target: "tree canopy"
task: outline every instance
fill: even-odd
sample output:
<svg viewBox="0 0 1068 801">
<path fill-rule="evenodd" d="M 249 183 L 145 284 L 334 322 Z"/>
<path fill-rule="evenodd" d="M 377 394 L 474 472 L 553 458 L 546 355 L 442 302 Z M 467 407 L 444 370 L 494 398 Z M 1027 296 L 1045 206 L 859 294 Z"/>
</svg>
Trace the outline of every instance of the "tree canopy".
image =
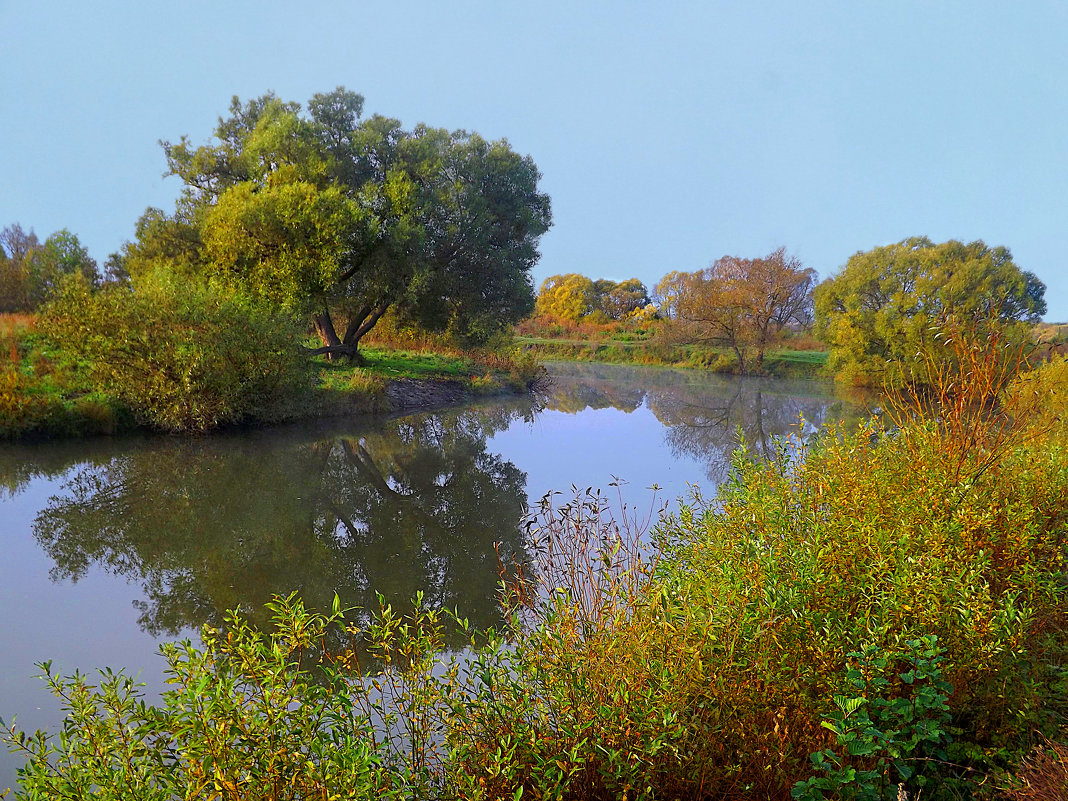
<svg viewBox="0 0 1068 801">
<path fill-rule="evenodd" d="M 537 314 L 554 316 L 563 319 L 576 321 L 589 314 L 593 309 L 595 293 L 593 281 L 584 275 L 573 273 L 551 276 L 543 281 L 538 293 L 536 304 Z"/>
<path fill-rule="evenodd" d="M 61 284 L 72 277 L 88 286 L 95 286 L 101 281 L 97 264 L 75 234 L 64 228 L 52 234 L 42 244 L 32 229 L 28 233 L 17 222 L 0 231 L 0 312 L 21 311 L 35 309 L 55 295 Z"/>
<path fill-rule="evenodd" d="M 753 259 L 724 256 L 705 269 L 694 273 L 670 272 L 657 287 L 663 313 L 675 319 L 683 336 L 693 340 L 729 347 L 734 351 L 741 372 L 762 368 L 765 351 L 790 322 L 805 325 L 811 317 L 812 290 L 816 274 L 780 248 L 764 257 Z M 749 357 L 752 352 L 754 357 L 752 366 Z"/>
<path fill-rule="evenodd" d="M 875 384 L 902 376 L 928 356 L 940 357 L 940 334 L 947 324 L 965 328 L 980 335 L 996 326 L 1011 339 L 1029 336 L 1030 325 L 1045 312 L 1044 285 L 1035 275 L 1017 267 L 1007 247 L 988 247 L 982 240 L 965 244 L 954 239 L 937 245 L 925 237 L 916 237 L 853 255 L 839 273 L 819 286 L 815 293 L 816 334 L 831 346 L 828 366 L 839 379 L 858 384 Z"/>
<path fill-rule="evenodd" d="M 623 320 L 637 310 L 645 307 L 649 302 L 648 291 L 642 282 L 635 278 L 617 282 L 607 279 L 593 280 L 581 274 L 570 273 L 551 276 L 544 281 L 539 289 L 535 310 L 537 314 L 575 321 L 585 318 L 601 317 L 601 321 L 612 320 Z"/>
<path fill-rule="evenodd" d="M 596 306 L 607 318 L 614 320 L 622 320 L 636 311 L 645 307 L 650 301 L 647 288 L 641 281 L 635 278 L 631 278 L 620 282 L 616 282 L 604 279 L 597 281 L 594 285 L 596 292 Z"/>
<path fill-rule="evenodd" d="M 473 133 L 418 126 L 406 131 L 397 120 L 377 115 L 361 120 L 363 97 L 342 88 L 312 97 L 304 114 L 299 104 L 282 101 L 271 94 L 243 103 L 234 97 L 228 118 L 220 119 L 213 142 L 196 148 L 186 139 L 163 143 L 170 171 L 184 182 L 183 193 L 172 216 L 151 208 L 138 224 L 137 241 L 128 248 L 126 264 L 132 275 L 162 261 L 173 269 L 212 276 L 290 309 L 313 315 L 325 353 L 355 355 L 360 338 L 388 311 L 425 328 L 481 340 L 530 313 L 534 299 L 529 272 L 538 259 L 537 242 L 551 224 L 550 199 L 538 190 L 539 173 L 532 159 L 516 154 L 505 140 L 490 142 Z"/>
</svg>

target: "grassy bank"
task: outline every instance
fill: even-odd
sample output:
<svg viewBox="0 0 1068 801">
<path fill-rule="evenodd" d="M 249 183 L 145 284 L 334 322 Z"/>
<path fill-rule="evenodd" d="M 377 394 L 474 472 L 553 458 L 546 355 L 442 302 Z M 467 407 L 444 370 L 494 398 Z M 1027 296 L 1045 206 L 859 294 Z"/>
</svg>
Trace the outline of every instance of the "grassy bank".
<svg viewBox="0 0 1068 801">
<path fill-rule="evenodd" d="M 100 375 L 91 361 L 59 345 L 40 328 L 41 324 L 33 315 L 0 315 L 0 439 L 100 435 L 136 429 L 179 430 L 180 417 L 154 415 L 155 409 L 140 408 L 119 396 Z M 387 412 L 398 402 L 397 394 L 389 392 L 390 382 L 417 382 L 429 388 L 422 397 L 433 398 L 435 384 L 449 387 L 448 397 L 483 395 L 523 391 L 538 375 L 537 363 L 522 354 L 486 354 L 466 355 L 456 351 L 410 350 L 371 346 L 363 352 L 365 363 L 359 367 L 342 361 L 330 362 L 320 358 L 310 361 L 299 392 L 284 392 L 279 398 L 223 424 L 271 422 L 329 415 Z M 179 405 L 182 401 L 180 393 L 165 397 L 168 404 Z M 180 392 L 181 374 L 168 379 Z M 145 384 L 165 379 L 139 375 Z M 152 363 L 151 353 L 144 361 Z"/>
<path fill-rule="evenodd" d="M 702 369 L 725 373 L 735 373 L 738 365 L 733 355 L 725 350 L 699 345 L 668 344 L 648 340 L 630 341 L 614 339 L 574 339 L 522 336 L 516 338 L 517 346 L 538 360 L 591 361 L 623 364 L 652 365 Z M 796 350 L 786 348 L 767 352 L 762 372 L 772 376 L 788 378 L 819 378 L 828 353 L 818 350 Z"/>
<path fill-rule="evenodd" d="M 895 424 L 874 422 L 783 443 L 779 457 L 762 461 L 741 450 L 718 498 L 695 496 L 654 522 L 607 509 L 603 497 L 588 490 L 560 505 L 547 496 L 531 533 L 535 572 L 503 571 L 502 597 L 511 623 L 504 632 L 472 633 L 461 615 L 417 604 L 407 617 L 383 605 L 360 625 L 344 622 L 342 609 L 311 612 L 291 597 L 275 603 L 273 631 L 254 631 L 235 614 L 224 631 L 205 630 L 203 647 L 164 646 L 173 684 L 156 706 L 142 706 L 135 685 L 108 672 L 96 687 L 82 677 L 48 679 L 70 711 L 63 740 L 8 734 L 8 742 L 29 758 L 21 780 L 29 798 L 74 796 L 92 789 L 105 797 L 271 799 L 325 797 L 407 799 L 912 799 L 1036 799 L 1062 797 L 1068 715 L 1068 429 L 1057 413 L 1068 404 L 1068 363 L 1062 359 L 1026 376 L 1001 397 L 1001 406 L 956 403 L 962 385 L 954 381 L 936 415 L 926 418 L 905 405 L 889 410 Z M 327 628 L 347 626 L 352 639 L 370 639 L 379 668 L 361 674 L 352 653 L 320 653 Z M 465 632 L 471 648 L 460 658 L 442 651 L 446 627 Z M 983 376 L 964 380 L 978 393 Z"/>
<path fill-rule="evenodd" d="M 731 349 L 679 342 L 671 321 L 654 318 L 600 323 L 587 320 L 576 321 L 544 317 L 532 317 L 516 327 L 516 345 L 538 360 L 587 361 L 700 369 L 729 374 L 738 373 L 737 359 Z M 822 344 L 810 336 L 800 332 L 789 332 L 780 348 L 767 351 L 760 373 L 785 378 L 819 378 L 828 355 Z"/>
</svg>

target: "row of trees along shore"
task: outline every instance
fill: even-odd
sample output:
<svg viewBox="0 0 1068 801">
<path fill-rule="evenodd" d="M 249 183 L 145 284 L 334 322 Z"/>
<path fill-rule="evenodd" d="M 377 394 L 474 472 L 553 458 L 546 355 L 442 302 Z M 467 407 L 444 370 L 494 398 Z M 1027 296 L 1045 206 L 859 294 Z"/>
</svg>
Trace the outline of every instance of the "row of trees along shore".
<svg viewBox="0 0 1068 801">
<path fill-rule="evenodd" d="M 294 595 L 273 600 L 266 629 L 236 611 L 193 643 L 165 643 L 169 685 L 157 701 L 122 671 L 65 677 L 40 666 L 68 716 L 59 736 L 4 726 L 3 744 L 25 757 L 18 798 L 443 799 L 946 799 L 1009 797 L 1021 801 L 1065 797 L 1068 630 L 1066 359 L 1031 369 L 1022 352 L 1029 326 L 1044 310 L 1044 287 L 1002 248 L 916 238 L 856 255 L 824 284 L 782 249 L 760 259 L 725 258 L 696 273 L 670 273 L 657 289 L 661 306 L 652 310 L 640 282 L 552 281 L 543 303 L 568 309 L 569 285 L 582 290 L 581 315 L 660 315 L 663 324 L 733 349 L 742 369 L 759 368 L 765 350 L 784 330 L 813 323 L 839 376 L 859 382 L 926 371 L 929 394 L 906 387 L 887 399 L 887 410 L 857 427 L 788 440 L 770 460 L 739 449 L 716 500 L 700 496 L 655 520 L 611 510 L 592 488 L 559 505 L 550 493 L 530 534 L 530 560 L 501 566 L 504 627 L 476 632 L 468 618 L 427 604 L 422 592 L 406 610 L 382 602 L 368 610 L 309 610 Z M 362 117 L 362 97 L 341 89 L 311 98 L 306 112 L 271 95 L 231 107 L 210 145 L 164 144 L 169 164 L 185 188 L 172 214 L 150 209 L 118 258 L 133 287 L 105 286 L 66 234 L 5 255 L 4 269 L 30 306 L 51 295 L 41 314 L 48 334 L 92 364 L 98 383 L 135 401 L 150 399 L 176 430 L 211 427 L 280 394 L 309 353 L 358 359 L 360 340 L 388 313 L 469 342 L 484 341 L 536 308 L 528 273 L 551 217 L 532 161 L 475 135 Z M 20 369 L 0 373 L 0 413 L 23 414 Z M 314 328 L 320 344 L 299 355 L 295 343 Z"/>
<path fill-rule="evenodd" d="M 1044 284 L 1033 274 L 1017 267 L 1007 247 L 989 247 L 981 241 L 935 243 L 921 236 L 853 255 L 837 274 L 818 284 L 816 272 L 780 248 L 760 258 L 722 257 L 701 271 L 667 273 L 651 293 L 637 278 L 617 282 L 572 274 L 550 276 L 540 287 L 535 310 L 543 330 L 550 321 L 594 324 L 621 323 L 647 327 L 652 322 L 663 341 L 711 345 L 733 352 L 737 372 L 761 372 L 768 349 L 781 345 L 788 334 L 812 333 L 829 352 L 827 368 L 840 381 L 857 385 L 876 385 L 909 379 L 924 359 L 946 357 L 945 331 L 964 328 L 975 334 L 995 334 L 1011 343 L 1029 340 L 1032 326 L 1045 313 Z"/>
<path fill-rule="evenodd" d="M 112 252 L 101 269 L 75 234 L 66 229 L 54 232 L 42 242 L 33 230 L 27 231 L 17 222 L 0 230 L 0 313 L 32 312 L 52 297 L 64 281 L 76 280 L 92 288 L 105 284 L 120 284 L 129 281 L 120 254 Z"/>
<path fill-rule="evenodd" d="M 1024 343 L 1045 309 L 1043 283 L 1018 267 L 1007 248 L 918 237 L 853 255 L 836 275 L 817 285 L 816 273 L 781 248 L 759 258 L 724 256 L 700 271 L 667 273 L 651 292 L 636 278 L 618 282 L 573 274 L 550 276 L 535 299 L 530 273 L 538 258 L 538 241 L 551 225 L 550 199 L 537 187 L 540 176 L 532 159 L 514 153 L 507 141 L 419 125 L 407 130 L 397 120 L 377 115 L 363 118 L 363 97 L 341 87 L 312 97 L 305 108 L 269 94 L 244 103 L 235 97 L 209 143 L 195 147 L 188 138 L 162 143 L 170 173 L 182 180 L 182 192 L 172 212 L 149 208 L 136 225 L 136 237 L 106 259 L 102 272 L 75 235 L 64 229 L 41 241 L 15 224 L 0 232 L 0 310 L 41 310 L 48 338 L 92 371 L 92 380 L 155 425 L 173 430 L 204 429 L 264 414 L 275 398 L 299 395 L 309 386 L 308 355 L 362 362 L 359 343 L 381 321 L 442 334 L 462 347 L 493 342 L 531 314 L 538 320 L 631 323 L 654 331 L 663 342 L 708 345 L 731 354 L 736 372 L 763 373 L 767 351 L 789 341 L 828 349 L 827 370 L 842 382 L 871 386 L 915 382 L 928 361 L 945 358 L 945 331 L 960 329 Z M 22 376 L 8 377 L 10 415 L 23 418 Z"/>
</svg>

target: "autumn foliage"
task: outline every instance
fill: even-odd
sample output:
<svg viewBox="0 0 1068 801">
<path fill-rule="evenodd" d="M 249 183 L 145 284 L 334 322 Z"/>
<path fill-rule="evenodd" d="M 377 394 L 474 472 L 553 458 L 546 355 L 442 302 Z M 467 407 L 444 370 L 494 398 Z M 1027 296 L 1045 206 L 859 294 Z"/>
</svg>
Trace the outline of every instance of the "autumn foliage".
<svg viewBox="0 0 1068 801">
<path fill-rule="evenodd" d="M 657 287 L 663 313 L 677 322 L 677 336 L 729 348 L 737 359 L 739 373 L 762 370 L 765 353 L 788 325 L 806 326 L 811 320 L 812 289 L 815 284 L 815 272 L 802 266 L 800 262 L 781 248 L 764 257 L 753 259 L 725 256 L 703 270 L 691 273 L 670 272 Z"/>
</svg>

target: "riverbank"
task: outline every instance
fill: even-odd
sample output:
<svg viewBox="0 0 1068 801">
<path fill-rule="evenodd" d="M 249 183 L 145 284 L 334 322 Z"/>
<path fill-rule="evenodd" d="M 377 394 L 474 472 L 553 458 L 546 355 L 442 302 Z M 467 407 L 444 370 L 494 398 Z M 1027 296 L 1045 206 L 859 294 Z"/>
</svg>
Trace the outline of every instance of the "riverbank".
<svg viewBox="0 0 1068 801">
<path fill-rule="evenodd" d="M 630 341 L 607 338 L 601 339 L 571 339 L 529 336 L 520 336 L 515 339 L 518 349 L 539 361 L 596 362 L 708 370 L 719 373 L 737 374 L 737 362 L 734 356 L 726 350 L 693 344 L 672 344 L 647 340 Z M 826 377 L 822 371 L 829 355 L 826 351 L 783 348 L 768 352 L 758 374 L 781 378 L 817 379 Z"/>
<path fill-rule="evenodd" d="M 437 408 L 492 395 L 520 394 L 528 391 L 539 379 L 540 369 L 531 356 L 490 354 L 464 355 L 370 347 L 362 352 L 363 365 L 317 359 L 308 367 L 310 374 L 302 392 L 285 394 L 259 405 L 240 419 L 207 427 L 217 429 L 319 418 Z M 56 347 L 36 329 L 34 317 L 27 315 L 5 315 L 0 322 L 0 440 L 63 438 L 105 435 L 160 428 L 94 377 L 93 366 Z M 182 377 L 159 376 L 159 381 L 180 381 Z"/>
</svg>

